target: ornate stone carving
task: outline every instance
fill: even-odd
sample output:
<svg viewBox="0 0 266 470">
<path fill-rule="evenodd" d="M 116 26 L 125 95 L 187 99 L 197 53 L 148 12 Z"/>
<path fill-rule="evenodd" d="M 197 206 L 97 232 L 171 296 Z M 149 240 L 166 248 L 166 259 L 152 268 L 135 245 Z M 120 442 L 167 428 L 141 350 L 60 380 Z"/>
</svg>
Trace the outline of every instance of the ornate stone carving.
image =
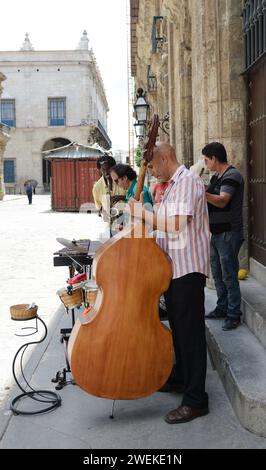
<svg viewBox="0 0 266 470">
<path fill-rule="evenodd" d="M 79 50 L 88 50 L 89 39 L 88 38 L 86 29 L 85 31 L 84 29 L 83 34 L 80 40 L 76 49 Z"/>
<path fill-rule="evenodd" d="M 33 51 L 34 49 L 31 42 L 29 38 L 29 34 L 27 33 L 26 32 L 25 37 L 22 47 L 19 49 L 22 51 Z"/>
</svg>

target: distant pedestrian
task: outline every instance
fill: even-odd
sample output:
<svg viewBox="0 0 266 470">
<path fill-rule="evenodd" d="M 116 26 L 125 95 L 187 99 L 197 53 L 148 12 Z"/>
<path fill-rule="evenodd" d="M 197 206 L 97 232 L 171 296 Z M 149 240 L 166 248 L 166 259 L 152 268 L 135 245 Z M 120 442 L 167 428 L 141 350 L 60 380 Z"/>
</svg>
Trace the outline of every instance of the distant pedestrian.
<svg viewBox="0 0 266 470">
<path fill-rule="evenodd" d="M 28 198 L 29 204 L 33 204 L 32 203 L 33 187 L 31 183 L 26 183 L 25 188 L 26 193 Z"/>
<path fill-rule="evenodd" d="M 24 186 L 26 187 L 27 184 L 31 184 L 33 189 L 33 194 L 36 194 L 36 188 L 38 184 L 38 181 L 34 179 L 29 179 L 25 181 Z"/>
</svg>

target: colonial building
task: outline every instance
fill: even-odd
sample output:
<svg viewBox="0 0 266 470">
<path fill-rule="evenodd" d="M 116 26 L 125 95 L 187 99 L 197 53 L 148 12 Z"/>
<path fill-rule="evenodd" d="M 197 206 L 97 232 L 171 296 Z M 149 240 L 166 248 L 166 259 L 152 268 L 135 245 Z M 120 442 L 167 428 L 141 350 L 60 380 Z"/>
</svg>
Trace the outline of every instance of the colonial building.
<svg viewBox="0 0 266 470">
<path fill-rule="evenodd" d="M 0 200 L 2 200 L 4 195 L 4 187 L 3 160 L 4 153 L 6 146 L 7 142 L 9 138 L 9 128 L 0 121 Z M 1 83 L 6 79 L 5 75 L 0 72 L 0 99 L 1 97 L 2 91 L 3 89 Z"/>
<path fill-rule="evenodd" d="M 157 113 L 161 119 L 169 113 L 169 135 L 160 132 L 160 139 L 168 141 L 175 147 L 178 159 L 189 167 L 201 157 L 201 150 L 206 143 L 213 141 L 221 141 L 227 149 L 229 161 L 239 169 L 245 178 L 246 193 L 244 210 L 246 242 L 241 253 L 241 265 L 250 269 L 250 280 L 241 284 L 244 320 L 248 327 L 247 340 L 256 348 L 265 347 L 260 359 L 257 354 L 257 362 L 250 365 L 250 370 L 263 370 L 266 354 L 265 292 L 266 282 L 266 73 L 266 0 L 130 0 L 131 26 L 131 69 L 135 82 L 135 90 L 142 88 L 153 113 Z M 239 375 L 233 361 L 235 356 L 220 348 L 220 339 L 212 328 L 208 326 L 208 343 L 232 403 L 242 423 L 253 432 L 266 436 L 266 408 L 262 405 L 266 399 L 264 386 L 258 383 L 256 394 L 245 388 L 244 380 L 253 382 L 253 375 Z M 242 361 L 249 365 L 249 357 L 243 350 Z M 258 425 L 260 419 L 264 421 L 264 425 Z M 240 382 L 235 381 L 236 375 Z"/>
<path fill-rule="evenodd" d="M 111 148 L 111 142 L 107 133 L 107 119 L 108 105 L 102 79 L 92 49 L 87 48 L 89 41 L 85 30 L 76 50 L 54 51 L 35 51 L 27 33 L 21 51 L 0 51 L 0 68 L 6 76 L 6 85 L 1 101 L 1 121 L 11 127 L 11 138 L 7 146 L 4 158 L 4 175 L 6 191 L 10 187 L 17 192 L 22 192 L 25 179 L 32 178 L 38 180 L 37 193 L 49 188 L 50 176 L 50 162 L 43 159 L 43 151 L 63 146 L 71 142 L 76 141 L 86 145 L 96 142 L 106 149 Z"/>
</svg>

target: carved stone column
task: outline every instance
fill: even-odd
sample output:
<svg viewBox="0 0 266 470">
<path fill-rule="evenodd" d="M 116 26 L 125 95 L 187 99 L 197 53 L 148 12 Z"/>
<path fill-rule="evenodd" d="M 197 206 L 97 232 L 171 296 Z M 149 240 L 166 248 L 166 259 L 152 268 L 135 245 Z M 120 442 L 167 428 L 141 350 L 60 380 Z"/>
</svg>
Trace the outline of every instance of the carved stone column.
<svg viewBox="0 0 266 470">
<path fill-rule="evenodd" d="M 8 141 L 9 137 L 9 132 L 8 134 L 9 129 L 8 127 L 0 123 L 0 200 L 2 200 L 4 196 L 4 176 L 3 171 L 4 173 L 3 166 L 3 157 L 7 141 Z M 6 78 L 5 75 L 0 72 L 0 99 L 3 90 L 2 83 Z"/>
<path fill-rule="evenodd" d="M 8 137 L 7 139 L 2 132 L 1 127 L 0 128 L 0 200 L 2 200 L 4 196 L 5 193 L 4 188 L 4 176 L 3 161 L 3 157 L 7 141 L 8 141 Z"/>
</svg>

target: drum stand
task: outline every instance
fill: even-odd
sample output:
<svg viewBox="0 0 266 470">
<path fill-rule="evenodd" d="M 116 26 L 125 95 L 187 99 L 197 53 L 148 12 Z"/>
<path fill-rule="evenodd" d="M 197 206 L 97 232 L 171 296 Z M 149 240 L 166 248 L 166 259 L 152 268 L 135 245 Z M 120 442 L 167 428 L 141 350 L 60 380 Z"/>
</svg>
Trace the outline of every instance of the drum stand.
<svg viewBox="0 0 266 470">
<path fill-rule="evenodd" d="M 58 390 L 62 389 L 65 385 L 71 384 L 75 385 L 74 379 L 67 380 L 67 373 L 71 373 L 70 365 L 68 360 L 67 351 L 68 342 L 70 335 L 75 323 L 75 309 L 71 307 L 72 323 L 72 328 L 64 328 L 60 330 L 61 337 L 60 340 L 64 347 L 66 366 L 61 370 L 57 371 L 55 377 L 51 379 L 51 382 L 56 383 L 55 389 Z M 69 266 L 70 273 L 70 277 L 73 277 L 75 269 L 80 273 L 86 271 L 86 267 L 85 267 L 74 259 L 68 254 L 65 255 L 72 260 L 72 266 Z M 91 271 L 91 264 L 89 267 L 89 278 L 91 278 L 92 270 Z M 67 307 L 65 312 L 69 313 L 69 309 Z"/>
<path fill-rule="evenodd" d="M 57 384 L 55 387 L 56 391 L 61 389 L 65 386 L 69 384 L 71 384 L 75 385 L 75 383 L 74 379 L 71 379 L 67 380 L 67 373 L 71 373 L 70 365 L 68 360 L 67 351 L 68 341 L 73 327 L 75 323 L 75 309 L 73 308 L 71 309 L 72 321 L 72 327 L 70 328 L 64 328 L 60 330 L 61 337 L 60 340 L 64 347 L 64 349 L 66 365 L 62 370 L 57 371 L 55 377 L 51 379 L 52 382 Z M 68 314 L 68 309 L 66 309 L 66 310 Z"/>
<path fill-rule="evenodd" d="M 37 341 L 34 341 L 26 343 L 19 348 L 14 357 L 12 367 L 13 376 L 16 383 L 22 393 L 14 398 L 11 403 L 10 408 L 15 415 L 34 415 L 44 413 L 53 410 L 61 405 L 61 397 L 57 394 L 49 390 L 36 390 L 31 386 L 25 376 L 23 368 L 23 357 L 29 345 L 35 345 L 44 341 L 47 335 L 47 327 L 44 321 L 37 315 L 36 316 L 27 320 L 35 319 L 36 323 L 35 327 L 26 327 L 22 330 L 28 330 L 32 328 L 33 332 L 16 336 L 29 336 L 38 332 L 38 321 L 44 327 L 43 337 Z M 27 410 L 18 408 L 18 406 L 25 398 L 29 398 L 36 402 L 44 404 L 44 408 L 39 409 Z M 16 370 L 17 368 L 21 370 L 19 376 Z M 24 381 L 28 390 L 26 390 L 23 384 Z"/>
</svg>

